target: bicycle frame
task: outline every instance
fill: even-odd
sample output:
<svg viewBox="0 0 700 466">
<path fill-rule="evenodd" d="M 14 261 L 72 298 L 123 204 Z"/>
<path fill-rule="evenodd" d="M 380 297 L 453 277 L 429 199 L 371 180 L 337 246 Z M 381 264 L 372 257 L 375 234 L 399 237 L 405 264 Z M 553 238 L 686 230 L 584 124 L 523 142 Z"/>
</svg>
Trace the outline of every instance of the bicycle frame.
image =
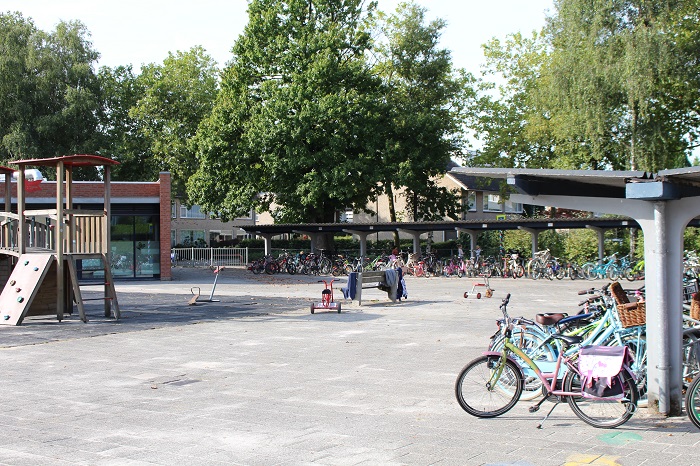
<svg viewBox="0 0 700 466">
<path fill-rule="evenodd" d="M 557 382 L 563 379 L 568 371 L 573 371 L 580 375 L 576 367 L 571 363 L 571 359 L 562 352 L 559 353 L 554 370 L 553 372 L 543 372 L 538 365 L 526 354 L 519 348 L 510 341 L 510 335 L 504 342 L 504 349 L 500 352 L 485 352 L 484 354 L 489 355 L 500 356 L 499 365 L 498 370 L 494 372 L 491 378 L 488 382 L 489 386 L 494 386 L 500 378 L 503 368 L 510 352 L 521 358 L 541 381 L 548 397 L 550 395 L 561 396 L 580 396 L 581 392 L 568 392 L 556 389 Z M 560 377 L 560 369 L 563 369 L 562 362 L 566 369 Z M 548 382 L 552 379 L 552 383 Z M 522 368 L 518 363 L 518 366 Z"/>
</svg>

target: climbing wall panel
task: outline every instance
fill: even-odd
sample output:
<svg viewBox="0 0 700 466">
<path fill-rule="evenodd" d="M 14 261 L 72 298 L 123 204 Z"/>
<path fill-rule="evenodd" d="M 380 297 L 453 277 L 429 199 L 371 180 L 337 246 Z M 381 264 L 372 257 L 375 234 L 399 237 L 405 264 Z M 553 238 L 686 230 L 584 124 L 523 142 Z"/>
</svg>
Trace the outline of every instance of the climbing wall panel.
<svg viewBox="0 0 700 466">
<path fill-rule="evenodd" d="M 32 254 L 21 255 L 4 288 L 0 294 L 0 325 L 20 325 L 27 313 L 34 299 L 38 293 L 54 259 L 54 255 L 50 253 L 44 254 Z"/>
</svg>

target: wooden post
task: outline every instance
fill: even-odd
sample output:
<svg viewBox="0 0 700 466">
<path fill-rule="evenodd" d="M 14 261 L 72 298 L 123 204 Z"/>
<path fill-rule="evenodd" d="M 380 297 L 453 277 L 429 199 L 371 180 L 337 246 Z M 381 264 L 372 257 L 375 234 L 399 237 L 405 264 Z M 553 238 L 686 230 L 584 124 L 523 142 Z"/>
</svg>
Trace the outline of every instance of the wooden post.
<svg viewBox="0 0 700 466">
<path fill-rule="evenodd" d="M 73 253 L 78 252 L 77 244 L 75 243 L 76 235 L 75 217 L 69 212 L 66 219 L 66 253 Z M 65 169 L 65 208 L 69 211 L 73 209 L 73 191 L 72 187 L 73 175 L 73 166 L 66 166 Z"/>
<path fill-rule="evenodd" d="M 65 298 L 64 262 L 63 257 L 65 236 L 64 233 L 64 206 L 63 202 L 64 196 L 64 163 L 60 159 L 57 165 L 56 190 L 56 229 L 55 227 L 56 241 L 57 269 L 57 317 L 60 322 L 63 318 L 66 303 Z"/>
<path fill-rule="evenodd" d="M 12 221 L 13 220 L 6 216 L 4 226 L 2 229 L 2 233 L 3 247 L 12 248 L 12 240 L 13 234 Z M 11 204 L 11 181 L 12 177 L 11 173 L 6 173 L 5 176 L 4 186 L 5 198 L 5 213 L 12 213 Z"/>
<path fill-rule="evenodd" d="M 105 278 L 105 282 L 111 269 L 111 167 L 108 165 L 104 165 L 103 177 L 104 181 L 104 217 L 102 223 L 103 226 L 102 231 L 103 236 L 102 241 L 102 252 L 104 256 Z M 110 317 L 112 304 L 110 299 L 105 299 L 104 312 L 105 317 Z M 105 283 L 105 297 L 108 296 L 110 284 Z"/>
<path fill-rule="evenodd" d="M 17 185 L 17 206 L 19 218 L 18 221 L 18 235 L 17 240 L 18 252 L 20 256 L 26 252 L 25 240 L 26 234 L 25 218 L 24 214 L 25 206 L 25 166 L 21 165 L 18 170 Z"/>
</svg>

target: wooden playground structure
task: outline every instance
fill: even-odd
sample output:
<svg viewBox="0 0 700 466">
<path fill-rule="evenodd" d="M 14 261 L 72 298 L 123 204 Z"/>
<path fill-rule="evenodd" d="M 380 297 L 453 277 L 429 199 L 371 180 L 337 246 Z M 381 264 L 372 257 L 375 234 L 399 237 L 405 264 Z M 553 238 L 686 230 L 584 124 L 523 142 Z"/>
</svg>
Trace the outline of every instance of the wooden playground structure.
<svg viewBox="0 0 700 466">
<path fill-rule="evenodd" d="M 110 267 L 110 199 L 111 167 L 119 162 L 93 155 L 73 155 L 53 158 L 14 161 L 9 163 L 18 166 L 17 170 L 0 165 L 0 174 L 4 174 L 4 212 L 0 212 L 0 283 L 6 283 L 0 295 L 0 325 L 20 325 L 25 317 L 41 315 L 56 315 L 59 322 L 77 306 L 80 318 L 83 322 L 87 321 L 84 304 L 89 300 L 103 300 L 105 317 L 120 318 L 120 312 Z M 74 209 L 73 170 L 78 167 L 101 167 L 104 184 L 104 210 Z M 26 210 L 27 188 L 32 186 L 25 176 L 28 167 L 54 167 L 56 171 L 55 209 Z M 79 280 L 80 265 L 86 260 L 100 265 L 91 269 L 100 281 L 83 282 Z M 84 299 L 81 286 L 102 286 L 103 297 Z M 13 184 L 16 186 L 16 204 L 14 213 L 12 207 Z M 16 183 L 11 182 L 14 171 L 18 173 Z"/>
</svg>

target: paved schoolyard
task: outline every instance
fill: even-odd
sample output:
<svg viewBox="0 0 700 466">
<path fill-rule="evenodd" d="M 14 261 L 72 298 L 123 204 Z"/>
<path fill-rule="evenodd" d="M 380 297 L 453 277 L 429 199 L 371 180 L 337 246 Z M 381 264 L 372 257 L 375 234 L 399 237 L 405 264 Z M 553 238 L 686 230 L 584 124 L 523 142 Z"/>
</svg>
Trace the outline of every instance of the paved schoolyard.
<svg viewBox="0 0 700 466">
<path fill-rule="evenodd" d="M 75 464 L 233 464 L 260 465 L 283 464 L 533 465 L 598 464 L 613 465 L 700 464 L 694 453 L 700 434 L 685 418 L 666 419 L 648 416 L 644 409 L 620 429 L 602 430 L 587 426 L 561 404 L 541 431 L 536 428 L 546 409 L 532 415 L 526 410 L 533 402 L 522 402 L 501 418 L 486 420 L 470 417 L 456 403 L 452 387 L 460 368 L 484 349 L 494 328 L 501 296 L 512 292 L 510 313 L 533 316 L 539 311 L 573 311 L 579 298 L 575 292 L 593 282 L 494 279 L 495 296 L 490 299 L 463 299 L 473 280 L 452 278 L 407 279 L 409 300 L 392 306 L 378 290 L 366 290 L 363 306 L 344 304 L 342 313 L 309 313 L 309 304 L 323 289 L 315 277 L 254 276 L 242 270 L 224 269 L 214 295 L 220 302 L 186 306 L 194 285 L 208 298 L 213 280 L 212 271 L 175 269 L 172 282 L 123 282 L 116 286 L 124 317 L 117 322 L 103 318 L 96 304 L 90 308 L 91 321 L 84 325 L 75 315 L 59 323 L 47 318 L 30 318 L 20 327 L 0 327 L 0 394 L 0 465 Z"/>
</svg>

